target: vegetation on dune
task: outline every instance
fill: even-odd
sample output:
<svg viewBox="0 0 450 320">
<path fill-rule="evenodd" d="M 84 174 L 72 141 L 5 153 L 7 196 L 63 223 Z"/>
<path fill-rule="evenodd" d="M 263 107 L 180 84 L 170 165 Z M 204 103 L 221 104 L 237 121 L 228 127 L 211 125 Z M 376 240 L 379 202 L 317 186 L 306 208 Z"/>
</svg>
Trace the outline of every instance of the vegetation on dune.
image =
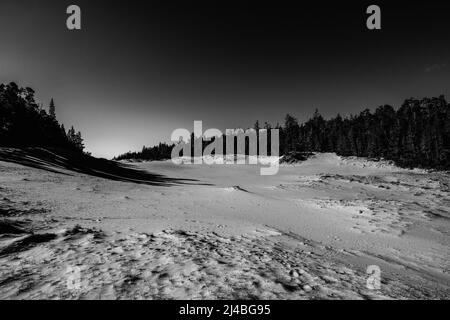
<svg viewBox="0 0 450 320">
<path fill-rule="evenodd" d="M 159 145 L 153 147 L 149 147 L 143 146 L 142 151 L 138 152 L 128 152 L 124 154 L 118 156 L 113 159 L 115 160 L 124 160 L 128 159 L 145 160 L 161 160 L 170 159 L 171 155 L 171 151 L 174 145 L 169 145 L 165 143 L 159 143 Z"/>
<path fill-rule="evenodd" d="M 73 126 L 66 132 L 63 124 L 59 124 L 56 118 L 56 108 L 53 98 L 50 102 L 48 113 L 41 105 L 37 104 L 34 97 L 35 91 L 28 87 L 22 88 L 13 82 L 6 84 L 0 84 L 0 146 L 7 147 L 52 147 L 68 149 L 83 152 L 84 148 L 83 141 L 80 131 L 76 132 Z"/>
<path fill-rule="evenodd" d="M 411 99 L 406 100 L 398 110 L 388 105 L 380 106 L 373 112 L 367 109 L 363 111 L 358 115 L 344 118 L 339 115 L 329 120 L 324 120 L 317 110 L 311 119 L 300 125 L 291 115 L 286 116 L 285 126 L 280 129 L 280 153 L 285 154 L 291 151 L 333 152 L 343 156 L 357 156 L 392 160 L 401 166 L 435 168 L 446 169 L 450 168 L 450 106 L 442 96 L 437 98 Z"/>
<path fill-rule="evenodd" d="M 300 155 L 310 152 L 334 152 L 342 156 L 356 156 L 392 160 L 401 166 L 446 169 L 450 169 L 450 106 L 442 96 L 437 98 L 411 99 L 406 100 L 398 110 L 388 105 L 380 106 L 373 112 L 367 109 L 363 111 L 358 115 L 351 115 L 345 118 L 340 115 L 328 120 L 324 119 L 317 110 L 309 120 L 301 124 L 291 115 L 286 115 L 283 126 L 277 124 L 274 128 L 280 130 L 280 154 L 295 160 L 296 154 Z M 130 152 L 119 156 L 115 159 L 134 159 L 151 160 L 170 159 L 172 145 L 161 144 L 152 148 L 145 148 L 140 152 Z M 273 128 L 267 121 L 262 128 L 269 129 Z M 254 129 L 261 129 L 259 121 L 255 122 Z M 246 151 L 248 155 L 248 140 Z M 270 143 L 270 135 L 268 141 Z"/>
<path fill-rule="evenodd" d="M 284 124 L 273 127 L 267 121 L 262 127 L 266 129 L 278 128 L 280 139 L 280 154 L 296 159 L 295 153 L 320 152 L 333 152 L 343 156 L 357 156 L 393 160 L 400 166 L 450 169 L 450 104 L 441 96 L 436 98 L 408 99 L 396 110 L 390 105 L 379 106 L 374 112 L 367 109 L 358 114 L 345 117 L 339 115 L 326 121 L 317 110 L 309 120 L 300 124 L 293 115 L 286 115 Z M 15 147 L 53 147 L 74 150 L 82 152 L 84 148 L 81 133 L 72 127 L 67 131 L 56 119 L 56 108 L 54 100 L 50 101 L 48 112 L 35 102 L 34 89 L 18 87 L 14 82 L 7 84 L 0 84 L 0 146 Z M 170 159 L 173 144 L 161 143 L 153 147 L 145 147 L 139 152 L 130 152 L 117 156 L 115 160 L 133 159 L 152 160 Z M 258 120 L 253 127 L 257 130 L 261 128 Z M 270 151 L 270 132 L 269 130 L 268 145 Z M 246 141 L 246 149 L 248 154 L 248 141 Z M 209 143 L 204 140 L 203 147 Z M 226 136 L 223 141 L 226 146 Z"/>
</svg>

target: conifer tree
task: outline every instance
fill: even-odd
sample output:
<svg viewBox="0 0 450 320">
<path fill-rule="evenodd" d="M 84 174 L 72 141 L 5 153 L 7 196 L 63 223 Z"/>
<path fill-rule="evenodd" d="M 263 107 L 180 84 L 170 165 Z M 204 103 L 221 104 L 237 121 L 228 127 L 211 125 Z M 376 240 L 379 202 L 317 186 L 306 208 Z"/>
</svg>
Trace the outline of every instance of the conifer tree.
<svg viewBox="0 0 450 320">
<path fill-rule="evenodd" d="M 54 99 L 52 98 L 49 105 L 49 113 L 50 117 L 53 117 L 51 118 L 56 119 L 56 108 L 54 103 Z"/>
</svg>

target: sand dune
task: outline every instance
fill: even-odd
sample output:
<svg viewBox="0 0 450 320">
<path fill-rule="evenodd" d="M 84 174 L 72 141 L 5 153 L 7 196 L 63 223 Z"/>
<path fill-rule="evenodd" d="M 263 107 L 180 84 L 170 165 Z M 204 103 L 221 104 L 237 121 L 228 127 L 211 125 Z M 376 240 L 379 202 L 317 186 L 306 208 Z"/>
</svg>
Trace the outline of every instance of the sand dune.
<svg viewBox="0 0 450 320">
<path fill-rule="evenodd" d="M 281 165 L 279 173 L 274 176 L 259 176 L 259 166 L 237 165 L 176 165 L 169 161 L 128 164 L 123 168 L 121 164 L 97 163 L 96 170 L 73 163 L 66 165 L 68 159 L 60 159 L 60 166 L 48 160 L 42 165 L 42 157 L 22 159 L 20 151 L 10 158 L 4 149 L 0 169 L 0 299 L 28 298 L 149 299 L 254 299 L 315 299 L 450 298 L 449 178 L 448 173 L 401 169 L 388 162 L 377 162 L 354 158 L 342 158 L 332 154 L 318 154 L 301 163 Z M 381 288 L 376 290 L 368 288 L 366 268 L 370 265 L 380 266 L 381 274 Z"/>
</svg>

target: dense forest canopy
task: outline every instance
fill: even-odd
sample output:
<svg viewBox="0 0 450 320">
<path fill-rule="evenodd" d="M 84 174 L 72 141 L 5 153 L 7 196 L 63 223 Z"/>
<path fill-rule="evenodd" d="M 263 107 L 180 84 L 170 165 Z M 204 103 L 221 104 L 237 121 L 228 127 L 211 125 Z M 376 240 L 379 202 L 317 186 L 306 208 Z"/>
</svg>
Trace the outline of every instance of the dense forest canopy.
<svg viewBox="0 0 450 320">
<path fill-rule="evenodd" d="M 81 133 L 72 127 L 66 132 L 64 125 L 60 125 L 56 119 L 56 107 L 53 99 L 50 101 L 48 114 L 42 106 L 37 104 L 34 97 L 35 91 L 29 87 L 23 88 L 12 82 L 8 84 L 0 84 L 0 146 L 13 147 L 48 147 L 69 149 L 83 152 L 84 147 Z"/>
<path fill-rule="evenodd" d="M 374 158 L 382 158 L 394 161 L 400 165 L 409 167 L 450 168 L 450 106 L 442 96 L 435 98 L 418 100 L 413 98 L 406 100 L 398 110 L 388 105 L 380 106 L 373 112 L 367 109 L 363 111 L 358 115 L 343 118 L 339 115 L 329 120 L 325 120 L 317 111 L 310 120 L 301 125 L 287 115 L 285 125 L 282 129 L 282 154 L 291 151 L 304 151 L 335 152 L 339 155 L 347 156 L 351 155 Z"/>
</svg>

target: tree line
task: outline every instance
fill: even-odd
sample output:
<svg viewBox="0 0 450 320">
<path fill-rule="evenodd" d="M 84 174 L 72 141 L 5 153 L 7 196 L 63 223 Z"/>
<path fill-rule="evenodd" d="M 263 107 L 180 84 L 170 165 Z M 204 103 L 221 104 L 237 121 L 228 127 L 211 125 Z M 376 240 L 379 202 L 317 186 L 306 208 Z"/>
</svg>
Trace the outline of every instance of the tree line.
<svg viewBox="0 0 450 320">
<path fill-rule="evenodd" d="M 128 152 L 120 155 L 114 158 L 115 160 L 137 159 L 142 160 L 149 160 L 153 161 L 158 160 L 165 160 L 171 158 L 171 153 L 173 146 L 173 144 L 170 145 L 165 143 L 160 143 L 157 145 L 152 147 L 148 147 L 144 146 L 140 152 Z"/>
<path fill-rule="evenodd" d="M 285 125 L 281 130 L 282 153 L 292 151 L 334 152 L 343 156 L 356 156 L 392 160 L 401 166 L 446 169 L 450 168 L 450 106 L 446 101 L 443 95 L 437 98 L 425 98 L 420 100 L 412 98 L 406 100 L 397 111 L 390 105 L 379 106 L 373 113 L 367 109 L 358 114 L 344 118 L 339 115 L 327 121 L 316 111 L 311 119 L 300 126 L 296 119 L 289 115 L 286 116 Z"/>
<path fill-rule="evenodd" d="M 373 112 L 367 109 L 356 115 L 351 115 L 344 117 L 340 115 L 327 120 L 316 110 L 312 117 L 304 123 L 299 123 L 294 116 L 287 114 L 282 125 L 278 124 L 274 126 L 267 122 L 261 126 L 257 120 L 253 128 L 258 131 L 260 129 L 278 129 L 280 136 L 280 155 L 305 152 L 333 152 L 342 156 L 355 156 L 391 160 L 401 166 L 446 169 L 450 169 L 450 106 L 443 96 L 435 98 L 411 99 L 406 99 L 398 110 L 389 105 L 380 106 Z M 130 152 L 116 157 L 117 160 L 130 159 L 157 160 L 170 159 L 173 145 L 163 143 L 151 148 L 143 147 L 142 152 Z"/>
<path fill-rule="evenodd" d="M 316 110 L 312 117 L 301 124 L 293 115 L 287 114 L 282 125 L 278 124 L 273 127 L 268 121 L 261 125 L 258 120 L 253 127 L 257 131 L 262 128 L 269 129 L 268 147 L 270 151 L 270 128 L 278 129 L 280 138 L 280 155 L 305 152 L 332 152 L 344 156 L 356 156 L 392 160 L 401 166 L 443 169 L 450 169 L 450 105 L 443 96 L 433 98 L 407 99 L 396 111 L 391 105 L 382 105 L 372 112 L 367 109 L 358 114 L 344 117 L 340 115 L 327 120 Z M 44 147 L 57 147 L 83 152 L 84 147 L 82 135 L 72 127 L 67 131 L 56 119 L 56 107 L 53 99 L 49 102 L 48 111 L 36 102 L 34 90 L 28 87 L 23 88 L 12 82 L 8 84 L 0 84 L 0 146 L 15 147 L 37 146 Z M 155 160 L 170 159 L 173 144 L 162 143 L 152 147 L 143 147 L 140 152 L 130 152 L 117 156 L 116 160 L 132 159 Z M 246 154 L 250 150 L 246 141 Z M 224 151 L 226 144 L 226 137 L 224 137 Z M 210 142 L 203 142 L 204 147 Z"/>
<path fill-rule="evenodd" d="M 63 124 L 59 124 L 56 118 L 56 107 L 53 99 L 49 102 L 48 112 L 40 105 L 35 100 L 35 91 L 28 87 L 23 88 L 12 82 L 8 84 L 0 84 L 0 146 L 7 147 L 52 147 L 68 149 L 76 151 L 83 152 L 84 148 L 83 139 L 80 132 L 75 131 L 73 127 L 66 131 Z"/>
</svg>

